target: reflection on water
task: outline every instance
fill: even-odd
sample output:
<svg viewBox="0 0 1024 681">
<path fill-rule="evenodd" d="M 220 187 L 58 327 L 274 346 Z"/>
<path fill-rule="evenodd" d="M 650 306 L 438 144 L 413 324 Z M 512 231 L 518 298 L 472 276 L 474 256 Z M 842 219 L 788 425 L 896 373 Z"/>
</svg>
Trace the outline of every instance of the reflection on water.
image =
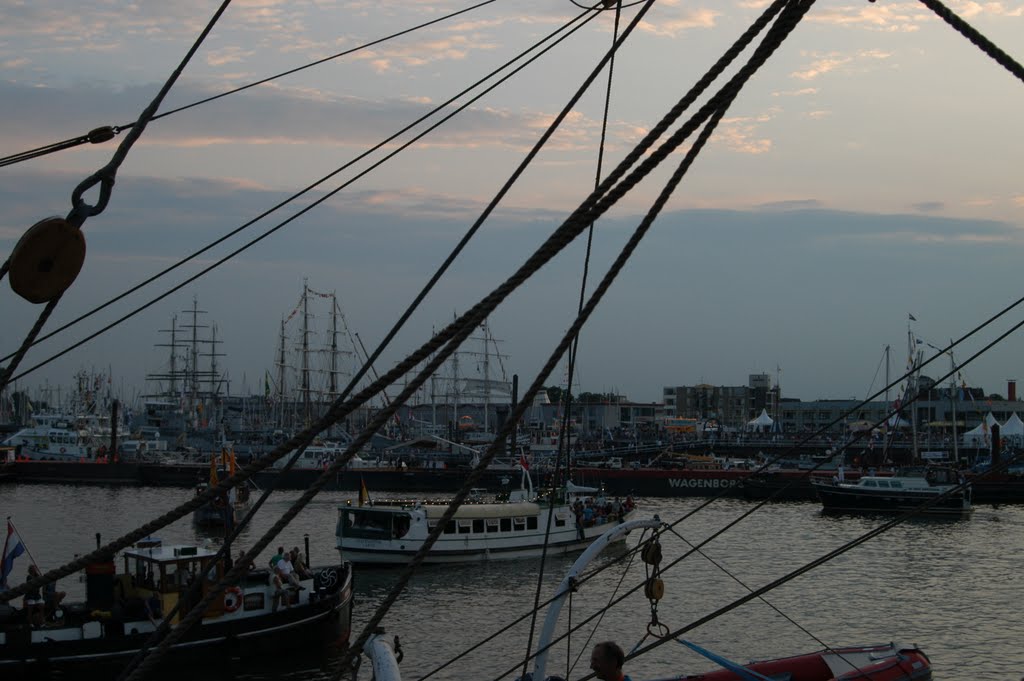
<svg viewBox="0 0 1024 681">
<path fill-rule="evenodd" d="M 768 601 L 827 645 L 846 645 L 895 640 L 919 644 L 932 659 L 936 679 L 1017 679 L 1024 668 L 1024 647 L 1019 645 L 1024 584 L 1019 575 L 1024 532 L 1024 507 L 980 507 L 971 519 L 906 523 L 767 594 Z M 383 622 L 389 635 L 399 635 L 405 656 L 402 666 L 403 678 L 417 680 L 491 635 L 493 640 L 430 677 L 445 681 L 517 676 L 531 627 L 530 617 L 504 632 L 503 626 L 530 612 L 541 577 L 540 601 L 548 599 L 572 562 L 572 557 L 550 558 L 542 571 L 537 561 L 526 560 L 429 568 L 419 572 Z M 878 526 L 884 519 L 855 516 L 824 516 L 814 502 L 768 505 L 705 547 L 665 572 L 666 595 L 656 610 L 660 622 L 677 629 L 832 550 Z M 37 561 L 46 569 L 94 548 L 96 531 L 109 540 L 189 498 L 191 490 L 155 488 L 113 488 L 48 485 L 1 485 L 0 515 L 12 515 Z M 765 603 L 755 600 L 687 634 L 687 638 L 735 660 L 796 654 L 821 646 Z M 639 591 L 600 618 L 593 620 L 553 649 L 548 672 L 577 678 L 588 671 L 588 640 L 616 639 L 628 650 L 644 639 L 652 607 Z M 584 585 L 561 614 L 560 631 L 579 625 L 646 577 L 643 563 L 602 556 L 603 569 Z M 313 564 L 335 560 L 334 533 L 337 506 L 354 495 L 335 491 L 321 495 L 269 545 L 300 545 L 308 533 Z M 329 678 L 319 670 L 326 660 L 282 659 L 254 670 L 230 660 L 216 670 L 193 675 L 195 680 L 234 678 L 256 681 Z M 627 664 L 636 680 L 707 670 L 712 665 L 673 642 Z M 695 543 L 710 536 L 752 507 L 742 500 L 720 500 L 675 527 L 685 540 Z M 363 570 L 356 574 L 355 626 L 357 634 L 398 578 L 399 569 Z M 274 495 L 240 538 L 238 549 L 248 546 L 297 498 L 297 491 Z M 679 518 L 704 501 L 699 499 L 648 499 L 641 510 L 668 520 Z M 218 532 L 197 531 L 186 517 L 158 533 L 167 542 L 219 541 Z M 686 542 L 669 535 L 663 539 L 664 567 L 689 551 Z M 71 577 L 60 583 L 71 599 L 84 597 L 84 584 Z M 730 571 L 726 575 L 708 557 Z"/>
</svg>

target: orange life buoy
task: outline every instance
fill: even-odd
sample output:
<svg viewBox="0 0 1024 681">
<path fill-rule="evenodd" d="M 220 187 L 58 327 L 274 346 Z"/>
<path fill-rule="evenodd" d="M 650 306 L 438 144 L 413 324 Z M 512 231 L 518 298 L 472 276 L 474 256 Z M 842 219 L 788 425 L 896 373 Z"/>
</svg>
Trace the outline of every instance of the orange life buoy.
<svg viewBox="0 0 1024 681">
<path fill-rule="evenodd" d="M 243 600 L 243 593 L 239 586 L 230 586 L 225 590 L 224 599 L 224 610 L 229 613 L 237 611 L 241 607 Z"/>
</svg>

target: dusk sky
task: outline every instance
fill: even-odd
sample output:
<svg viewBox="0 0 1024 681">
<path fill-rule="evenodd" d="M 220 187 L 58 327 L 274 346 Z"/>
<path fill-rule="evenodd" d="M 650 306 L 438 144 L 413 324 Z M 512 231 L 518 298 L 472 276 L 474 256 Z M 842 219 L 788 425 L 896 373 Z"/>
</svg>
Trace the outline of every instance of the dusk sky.
<svg viewBox="0 0 1024 681">
<path fill-rule="evenodd" d="M 905 366 L 908 313 L 918 334 L 936 346 L 958 337 L 1019 298 L 1024 251 L 1024 85 L 918 2 L 820 1 L 738 98 L 581 336 L 577 389 L 624 394 L 636 401 L 660 401 L 663 385 L 745 384 L 749 373 L 780 375 L 784 396 L 806 399 L 863 397 L 883 384 L 882 349 L 891 344 L 893 372 Z M 318 292 L 336 291 L 349 328 L 371 351 L 512 172 L 612 42 L 614 12 L 607 12 L 428 136 L 257 245 L 104 335 L 19 381 L 19 388 L 69 384 L 76 369 L 108 369 L 131 396 L 143 390 L 145 373 L 164 370 L 163 330 L 196 299 L 217 327 L 232 392 L 262 392 L 265 371 L 272 371 L 279 326 L 296 305 L 305 279 Z M 448 21 L 152 123 L 122 165 L 108 209 L 86 222 L 87 263 L 45 329 L 54 329 L 237 227 L 345 164 L 510 59 L 582 11 L 568 0 L 498 0 Z M 152 99 L 219 5 L 214 1 L 7 0 L 0 9 L 0 157 L 82 134 L 98 126 L 131 123 Z M 163 112 L 469 7 L 472 0 L 235 0 L 165 100 Z M 386 354 L 377 370 L 385 370 L 510 275 L 593 188 L 607 80 L 602 74 Z M 699 2 L 658 0 L 615 60 L 604 171 L 619 161 L 769 4 L 763 0 Z M 575 315 L 585 248 L 581 238 L 512 297 L 489 320 L 510 372 L 528 384 Z M 45 216 L 67 214 L 73 187 L 109 160 L 121 137 L 0 169 L 0 250 L 6 256 L 26 229 Z M 382 158 L 379 151 L 209 253 L 28 353 L 22 371 L 180 282 Z M 596 224 L 589 289 L 607 267 L 681 158 L 680 151 Z M 1023 61 L 1024 2 L 946 3 L 1015 59 Z M 1005 394 L 1007 378 L 1024 378 L 1024 342 L 1018 332 L 965 369 L 967 383 Z M 41 309 L 17 297 L 5 283 L 0 294 L 0 351 L 14 352 Z M 1024 317 L 1022 306 L 955 354 L 960 361 Z M 321 306 L 315 325 L 323 332 L 326 309 Z M 623 27 L 641 7 L 623 10 Z"/>
</svg>

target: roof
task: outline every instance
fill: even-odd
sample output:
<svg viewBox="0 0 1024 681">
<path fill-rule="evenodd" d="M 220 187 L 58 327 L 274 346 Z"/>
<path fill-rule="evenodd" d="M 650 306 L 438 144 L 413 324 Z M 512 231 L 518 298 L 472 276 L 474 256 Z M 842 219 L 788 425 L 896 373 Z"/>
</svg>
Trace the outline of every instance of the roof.
<svg viewBox="0 0 1024 681">
<path fill-rule="evenodd" d="M 191 545 L 168 545 L 152 547 L 127 549 L 122 553 L 126 556 L 140 558 L 150 561 L 164 563 L 170 563 L 182 560 L 193 560 L 212 557 L 217 554 L 217 550 Z"/>
</svg>

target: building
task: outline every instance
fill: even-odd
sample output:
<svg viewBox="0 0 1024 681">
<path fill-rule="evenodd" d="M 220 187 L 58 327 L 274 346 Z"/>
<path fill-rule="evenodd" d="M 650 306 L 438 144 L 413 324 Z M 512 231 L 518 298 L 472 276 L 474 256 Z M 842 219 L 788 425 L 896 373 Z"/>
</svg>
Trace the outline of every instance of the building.
<svg viewBox="0 0 1024 681">
<path fill-rule="evenodd" d="M 777 414 L 780 396 L 778 386 L 773 386 L 771 376 L 767 374 L 753 374 L 748 376 L 748 384 L 744 386 L 717 386 L 705 383 L 692 386 L 663 387 L 663 399 L 666 416 L 692 418 L 702 421 L 714 420 L 727 427 L 741 428 L 765 409 L 774 419 Z"/>
</svg>

